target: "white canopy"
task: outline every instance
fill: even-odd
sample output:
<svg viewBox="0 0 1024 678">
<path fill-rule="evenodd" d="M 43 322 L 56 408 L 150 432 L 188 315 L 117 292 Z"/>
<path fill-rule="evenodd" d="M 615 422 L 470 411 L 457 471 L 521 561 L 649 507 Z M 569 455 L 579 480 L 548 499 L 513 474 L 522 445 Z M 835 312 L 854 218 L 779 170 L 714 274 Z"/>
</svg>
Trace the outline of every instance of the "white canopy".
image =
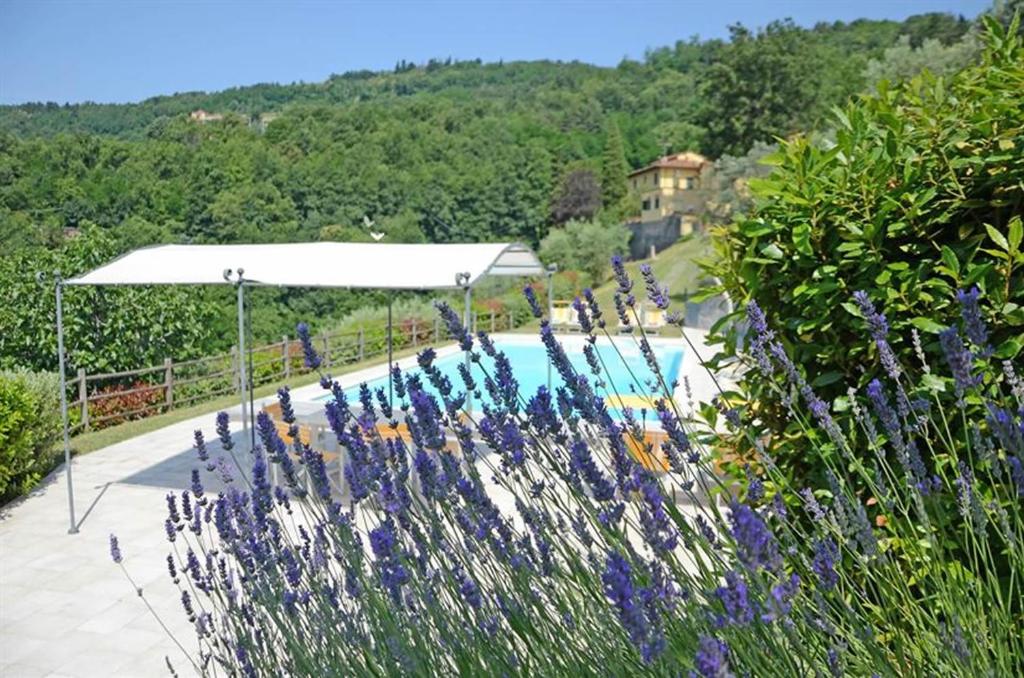
<svg viewBox="0 0 1024 678">
<path fill-rule="evenodd" d="M 487 275 L 525 276 L 542 274 L 545 270 L 531 249 L 519 243 L 453 244 L 396 244 L 316 242 L 312 243 L 201 245 L 161 245 L 132 251 L 97 269 L 65 282 L 70 285 L 228 284 L 224 271 L 242 269 L 246 283 L 273 286 L 401 289 L 441 289 L 462 287 L 456 276 L 468 274 L 468 286 Z"/>
</svg>

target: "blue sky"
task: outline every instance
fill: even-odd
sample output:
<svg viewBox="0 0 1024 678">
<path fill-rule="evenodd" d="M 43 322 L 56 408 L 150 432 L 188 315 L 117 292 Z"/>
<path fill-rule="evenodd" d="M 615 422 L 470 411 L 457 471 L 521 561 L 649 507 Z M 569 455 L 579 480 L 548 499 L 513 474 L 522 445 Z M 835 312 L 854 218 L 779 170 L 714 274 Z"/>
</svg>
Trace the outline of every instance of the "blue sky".
<svg viewBox="0 0 1024 678">
<path fill-rule="evenodd" d="M 990 0 L 695 0 L 618 2 L 612 1 L 427 2 L 223 1 L 0 0 L 0 104 L 34 101 L 77 101 L 124 102 L 181 91 L 210 90 L 262 82 L 322 81 L 331 74 L 360 69 L 390 69 L 400 58 L 419 63 L 432 57 L 482 60 L 555 59 L 614 65 L 624 57 L 640 58 L 646 48 L 667 45 L 691 36 L 723 37 L 729 24 L 740 21 L 755 27 L 788 16 L 803 26 L 824 20 L 851 20 L 859 17 L 900 19 L 926 11 L 947 11 L 973 17 L 991 5 Z"/>
</svg>

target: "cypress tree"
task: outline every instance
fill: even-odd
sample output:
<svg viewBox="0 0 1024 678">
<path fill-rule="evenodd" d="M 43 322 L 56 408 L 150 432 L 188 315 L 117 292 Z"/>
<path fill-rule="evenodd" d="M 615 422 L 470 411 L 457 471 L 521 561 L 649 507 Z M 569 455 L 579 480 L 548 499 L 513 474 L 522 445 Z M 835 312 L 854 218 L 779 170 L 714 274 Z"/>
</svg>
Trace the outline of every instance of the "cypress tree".
<svg viewBox="0 0 1024 678">
<path fill-rule="evenodd" d="M 624 143 L 619 129 L 615 121 L 610 121 L 606 136 L 606 142 L 602 158 L 601 179 L 601 185 L 603 204 L 607 207 L 617 207 L 628 194 L 627 176 L 629 169 L 625 156 Z"/>
</svg>

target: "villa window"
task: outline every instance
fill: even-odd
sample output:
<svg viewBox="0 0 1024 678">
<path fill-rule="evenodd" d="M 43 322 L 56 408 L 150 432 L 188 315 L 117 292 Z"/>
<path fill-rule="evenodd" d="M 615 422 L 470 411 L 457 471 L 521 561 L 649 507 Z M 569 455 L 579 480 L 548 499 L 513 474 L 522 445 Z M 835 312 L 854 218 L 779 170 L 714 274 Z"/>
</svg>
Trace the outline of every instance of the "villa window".
<svg viewBox="0 0 1024 678">
<path fill-rule="evenodd" d="M 684 188 L 688 190 L 692 190 L 696 188 L 696 177 L 687 177 L 684 181 Z"/>
<path fill-rule="evenodd" d="M 649 210 L 650 208 L 650 201 L 649 199 L 645 199 L 642 203 L 642 209 L 645 210 Z"/>
<path fill-rule="evenodd" d="M 656 197 L 655 200 L 655 209 L 660 209 L 660 198 Z"/>
</svg>

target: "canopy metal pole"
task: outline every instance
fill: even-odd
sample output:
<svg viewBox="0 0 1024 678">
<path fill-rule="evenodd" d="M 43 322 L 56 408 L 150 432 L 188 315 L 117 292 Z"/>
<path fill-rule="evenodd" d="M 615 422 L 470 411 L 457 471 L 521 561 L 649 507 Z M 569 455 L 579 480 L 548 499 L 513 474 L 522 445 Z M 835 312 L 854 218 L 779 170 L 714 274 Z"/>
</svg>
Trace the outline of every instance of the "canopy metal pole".
<svg viewBox="0 0 1024 678">
<path fill-rule="evenodd" d="M 237 272 L 238 276 L 237 285 L 238 338 L 239 346 L 238 362 L 242 419 L 244 438 L 249 441 L 249 421 L 247 407 L 247 391 L 245 327 L 244 312 L 244 288 L 243 277 L 244 269 L 239 268 Z M 250 452 L 254 449 L 254 445 L 250 441 Z"/>
<path fill-rule="evenodd" d="M 389 294 L 388 301 L 387 345 L 388 353 L 388 363 L 389 407 L 393 409 L 393 373 L 392 369 L 393 357 L 392 324 L 392 312 L 393 294 Z"/>
<path fill-rule="evenodd" d="M 77 534 L 78 530 L 75 514 L 69 432 L 69 418 L 68 413 L 65 359 L 63 332 L 62 296 L 63 282 L 60 272 L 55 272 L 56 314 L 58 349 L 58 365 L 60 380 L 60 394 L 62 418 L 63 436 L 69 511 L 69 534 Z"/>
<path fill-rule="evenodd" d="M 553 285 L 553 277 L 557 269 L 557 264 L 551 264 L 546 267 L 547 281 L 548 311 L 548 323 L 553 322 L 553 298 L 554 294 Z M 550 353 L 547 356 L 547 388 L 550 395 L 552 385 L 552 363 Z"/>
</svg>

